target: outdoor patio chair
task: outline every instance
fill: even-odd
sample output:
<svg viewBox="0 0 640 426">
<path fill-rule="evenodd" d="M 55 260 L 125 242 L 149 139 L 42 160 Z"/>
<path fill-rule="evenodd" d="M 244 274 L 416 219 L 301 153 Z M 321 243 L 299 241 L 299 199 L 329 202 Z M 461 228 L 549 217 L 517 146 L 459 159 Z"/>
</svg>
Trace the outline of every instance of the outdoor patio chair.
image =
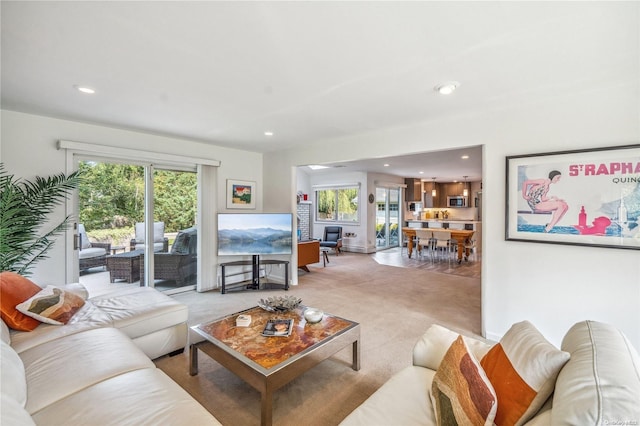
<svg viewBox="0 0 640 426">
<path fill-rule="evenodd" d="M 154 252 L 168 252 L 168 238 L 164 236 L 164 222 L 154 222 Z M 145 246 L 145 223 L 135 223 L 135 238 L 130 241 L 130 251 L 137 250 L 144 250 Z"/>
<path fill-rule="evenodd" d="M 169 252 L 158 252 L 154 253 L 154 278 L 157 280 L 175 280 L 177 288 L 188 284 L 188 279 L 196 275 L 197 271 L 197 228 L 193 227 L 179 231 L 175 239 Z M 144 255 L 141 255 L 140 270 L 141 282 L 144 282 Z"/>
<path fill-rule="evenodd" d="M 337 255 L 341 252 L 342 242 L 342 226 L 326 226 L 324 229 L 324 238 L 320 242 L 321 247 L 333 248 Z"/>
<path fill-rule="evenodd" d="M 78 234 L 80 239 L 79 246 L 79 270 L 82 271 L 96 267 L 102 267 L 106 266 L 106 256 L 110 254 L 111 247 L 111 243 L 105 243 L 91 242 L 87 236 L 85 228 L 83 224 L 78 224 Z"/>
</svg>

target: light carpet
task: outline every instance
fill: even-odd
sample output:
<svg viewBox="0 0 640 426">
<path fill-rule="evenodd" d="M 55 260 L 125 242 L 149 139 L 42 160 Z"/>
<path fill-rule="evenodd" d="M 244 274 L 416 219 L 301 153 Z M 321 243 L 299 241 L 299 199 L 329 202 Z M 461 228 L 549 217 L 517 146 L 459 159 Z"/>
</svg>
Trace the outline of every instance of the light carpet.
<svg viewBox="0 0 640 426">
<path fill-rule="evenodd" d="M 358 322 L 361 326 L 361 371 L 350 369 L 351 345 L 274 392 L 273 425 L 336 425 L 395 373 L 411 364 L 413 345 L 432 323 L 436 323 L 468 333 L 479 335 L 481 331 L 480 308 L 480 280 L 418 269 L 378 265 L 368 254 L 346 253 L 339 256 L 331 256 L 328 266 L 311 265 L 309 273 L 300 272 L 298 285 L 291 288 L 288 294 L 299 296 L 305 305 L 321 308 L 326 312 Z M 199 375 L 189 376 L 188 356 L 186 352 L 177 356 L 159 358 L 155 364 L 189 392 L 225 426 L 260 425 L 260 393 L 200 351 L 199 356 Z M 190 292 L 171 296 L 190 306 L 189 323 L 193 325 L 237 312 L 255 305 L 260 298 L 286 293 L 279 291 L 247 291 L 222 294 L 216 291 L 204 293 Z"/>
</svg>

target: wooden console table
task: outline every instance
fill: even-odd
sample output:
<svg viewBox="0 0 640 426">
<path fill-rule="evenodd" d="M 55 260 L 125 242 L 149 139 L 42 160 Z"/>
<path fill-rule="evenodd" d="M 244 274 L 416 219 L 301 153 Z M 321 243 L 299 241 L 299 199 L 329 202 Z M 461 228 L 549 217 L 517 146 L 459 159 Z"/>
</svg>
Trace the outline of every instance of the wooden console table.
<svg viewBox="0 0 640 426">
<path fill-rule="evenodd" d="M 297 267 L 302 269 L 307 272 L 311 272 L 307 266 L 307 265 L 311 264 L 318 263 L 320 258 L 320 240 L 308 240 L 306 241 L 299 241 L 297 246 L 298 248 L 298 263 Z"/>
</svg>

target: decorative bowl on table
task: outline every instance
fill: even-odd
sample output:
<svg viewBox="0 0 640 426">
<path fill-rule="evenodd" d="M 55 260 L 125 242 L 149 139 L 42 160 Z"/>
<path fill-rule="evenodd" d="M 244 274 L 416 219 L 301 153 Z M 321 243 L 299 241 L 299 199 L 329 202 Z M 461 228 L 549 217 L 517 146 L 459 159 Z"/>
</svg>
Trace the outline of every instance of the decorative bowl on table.
<svg viewBox="0 0 640 426">
<path fill-rule="evenodd" d="M 275 297 L 270 297 L 266 299 L 260 299 L 258 302 L 258 306 L 263 309 L 270 312 L 284 312 L 292 310 L 296 308 L 303 300 L 295 296 L 277 296 Z"/>
<path fill-rule="evenodd" d="M 323 317 L 324 314 L 322 310 L 316 308 L 308 307 L 310 308 L 306 308 L 304 312 L 304 316 L 305 320 L 309 323 L 317 323 L 321 321 Z"/>
</svg>

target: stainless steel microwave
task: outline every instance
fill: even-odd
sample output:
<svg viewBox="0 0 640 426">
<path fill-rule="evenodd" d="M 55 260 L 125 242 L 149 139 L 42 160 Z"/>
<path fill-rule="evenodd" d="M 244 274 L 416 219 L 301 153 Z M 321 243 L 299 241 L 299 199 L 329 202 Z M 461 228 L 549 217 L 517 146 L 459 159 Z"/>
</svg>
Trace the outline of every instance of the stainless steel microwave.
<svg viewBox="0 0 640 426">
<path fill-rule="evenodd" d="M 447 196 L 447 206 L 450 207 L 468 207 L 468 197 L 460 196 Z"/>
</svg>

